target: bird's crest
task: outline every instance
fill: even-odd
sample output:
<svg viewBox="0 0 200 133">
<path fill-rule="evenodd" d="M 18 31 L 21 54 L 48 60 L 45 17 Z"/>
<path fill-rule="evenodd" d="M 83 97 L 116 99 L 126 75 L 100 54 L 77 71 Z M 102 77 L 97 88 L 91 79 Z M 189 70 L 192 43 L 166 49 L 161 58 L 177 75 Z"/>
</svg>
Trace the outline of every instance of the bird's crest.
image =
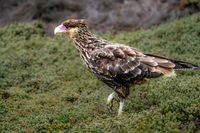
<svg viewBox="0 0 200 133">
<path fill-rule="evenodd" d="M 69 20 L 65 20 L 63 23 L 64 26 L 69 27 L 86 27 L 86 23 L 85 19 L 67 19 Z"/>
</svg>

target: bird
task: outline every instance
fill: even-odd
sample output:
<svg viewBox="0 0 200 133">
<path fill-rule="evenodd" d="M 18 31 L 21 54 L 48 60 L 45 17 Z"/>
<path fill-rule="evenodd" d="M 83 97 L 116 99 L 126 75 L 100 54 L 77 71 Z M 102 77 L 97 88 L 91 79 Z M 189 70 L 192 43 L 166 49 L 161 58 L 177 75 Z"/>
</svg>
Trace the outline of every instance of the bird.
<svg viewBox="0 0 200 133">
<path fill-rule="evenodd" d="M 98 79 L 102 81 L 110 87 L 113 91 L 107 98 L 106 104 L 108 111 L 111 111 L 113 106 L 113 101 L 117 99 L 119 103 L 118 116 L 121 116 L 123 112 L 124 103 L 130 92 L 130 87 L 136 84 L 140 84 L 150 79 L 162 77 L 164 76 L 169 77 L 176 75 L 175 72 L 179 70 L 200 70 L 200 67 L 187 62 L 170 59 L 161 56 L 150 54 L 146 54 L 140 50 L 123 44 L 113 43 L 96 36 L 91 32 L 88 27 L 85 19 L 67 19 L 59 25 L 54 29 L 54 35 L 62 34 L 66 35 L 74 42 L 75 46 L 79 53 L 85 65 Z"/>
</svg>

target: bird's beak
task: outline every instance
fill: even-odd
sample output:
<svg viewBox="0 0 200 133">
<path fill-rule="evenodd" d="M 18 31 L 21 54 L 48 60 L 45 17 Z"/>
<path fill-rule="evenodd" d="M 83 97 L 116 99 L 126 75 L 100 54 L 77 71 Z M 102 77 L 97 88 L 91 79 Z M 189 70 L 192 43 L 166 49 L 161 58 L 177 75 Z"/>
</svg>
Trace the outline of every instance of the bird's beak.
<svg viewBox="0 0 200 133">
<path fill-rule="evenodd" d="M 66 27 L 62 24 L 58 26 L 54 29 L 54 33 L 55 35 L 59 33 L 66 33 L 68 31 Z"/>
</svg>

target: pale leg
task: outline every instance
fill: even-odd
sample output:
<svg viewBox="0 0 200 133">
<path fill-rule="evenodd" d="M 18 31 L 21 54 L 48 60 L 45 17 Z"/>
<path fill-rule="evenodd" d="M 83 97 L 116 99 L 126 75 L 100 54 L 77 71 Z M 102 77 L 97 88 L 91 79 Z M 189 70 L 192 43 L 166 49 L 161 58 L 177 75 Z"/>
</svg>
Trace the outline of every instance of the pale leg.
<svg viewBox="0 0 200 133">
<path fill-rule="evenodd" d="M 124 99 L 120 99 L 119 108 L 118 112 L 118 116 L 122 115 L 124 103 Z"/>
<path fill-rule="evenodd" d="M 116 95 L 116 93 L 114 92 L 112 93 L 108 96 L 106 106 L 107 104 L 107 109 L 110 111 L 112 111 L 113 101 Z"/>
</svg>

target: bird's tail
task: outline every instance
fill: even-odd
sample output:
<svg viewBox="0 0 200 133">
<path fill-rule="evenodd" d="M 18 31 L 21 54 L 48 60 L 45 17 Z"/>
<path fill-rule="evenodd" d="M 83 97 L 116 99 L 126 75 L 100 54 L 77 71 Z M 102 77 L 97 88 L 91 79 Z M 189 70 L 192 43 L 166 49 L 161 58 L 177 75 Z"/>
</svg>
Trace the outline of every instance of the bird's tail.
<svg viewBox="0 0 200 133">
<path fill-rule="evenodd" d="M 194 70 L 200 70 L 200 67 L 198 66 L 187 62 L 174 60 L 163 57 L 150 54 L 145 54 L 147 55 L 159 58 L 165 59 L 170 61 L 175 64 L 175 67 L 172 69 L 179 71 Z"/>
<path fill-rule="evenodd" d="M 182 71 L 189 70 L 200 70 L 200 67 L 196 65 L 186 62 L 173 60 L 169 60 L 175 64 L 174 70 L 178 70 Z"/>
</svg>

